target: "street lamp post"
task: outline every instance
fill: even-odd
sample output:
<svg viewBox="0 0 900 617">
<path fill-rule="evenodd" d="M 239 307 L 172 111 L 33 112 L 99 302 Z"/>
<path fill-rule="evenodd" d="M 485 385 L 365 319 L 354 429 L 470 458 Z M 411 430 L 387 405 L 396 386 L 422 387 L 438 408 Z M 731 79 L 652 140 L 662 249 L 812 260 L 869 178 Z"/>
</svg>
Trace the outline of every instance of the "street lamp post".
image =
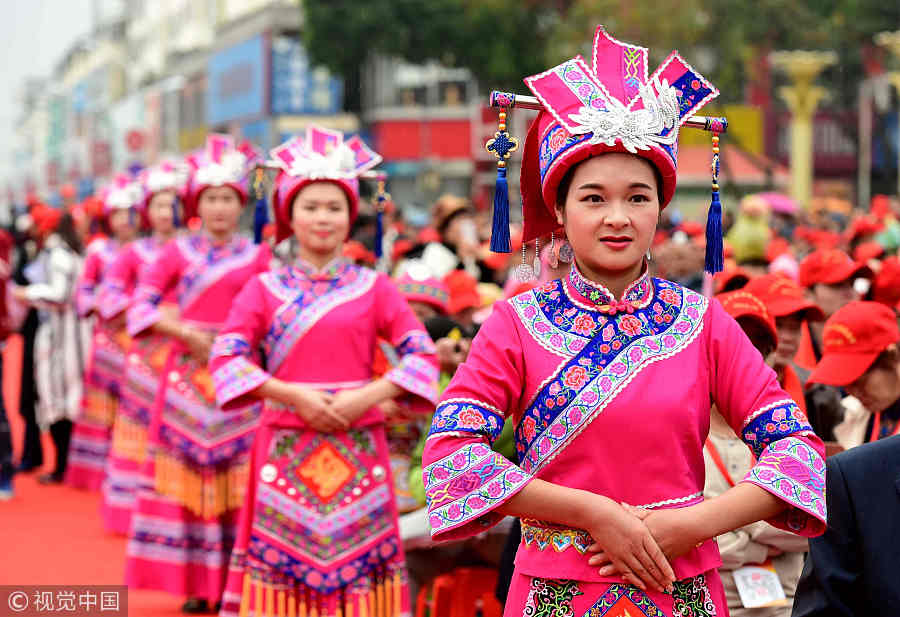
<svg viewBox="0 0 900 617">
<path fill-rule="evenodd" d="M 887 32 L 876 33 L 875 40 L 876 44 L 888 50 L 895 59 L 900 61 L 900 31 Z M 900 71 L 891 71 L 887 75 L 891 83 L 900 95 Z M 898 137 L 898 194 L 900 194 L 900 137 Z M 900 123 L 898 123 L 898 131 L 900 131 Z"/>
<path fill-rule="evenodd" d="M 791 111 L 790 147 L 791 191 L 792 198 L 804 208 L 809 206 L 812 190 L 813 166 L 813 135 L 812 120 L 818 104 L 827 95 L 824 88 L 814 85 L 814 81 L 825 68 L 835 63 L 836 53 L 829 51 L 818 52 L 810 51 L 779 51 L 771 54 L 770 59 L 774 67 L 783 71 L 789 78 L 792 85 L 779 88 L 779 94 Z"/>
</svg>

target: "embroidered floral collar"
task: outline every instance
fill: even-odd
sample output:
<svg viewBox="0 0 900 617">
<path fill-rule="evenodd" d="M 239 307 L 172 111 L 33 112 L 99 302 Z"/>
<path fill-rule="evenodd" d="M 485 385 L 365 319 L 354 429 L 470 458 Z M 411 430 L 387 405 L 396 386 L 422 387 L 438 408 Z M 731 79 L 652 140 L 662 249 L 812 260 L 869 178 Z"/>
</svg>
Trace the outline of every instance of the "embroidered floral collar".
<svg viewBox="0 0 900 617">
<path fill-rule="evenodd" d="M 614 314 L 620 311 L 632 312 L 636 308 L 640 308 L 648 303 L 652 295 L 653 285 L 646 263 L 641 275 L 625 289 L 621 299 L 617 300 L 609 289 L 601 284 L 590 280 L 580 273 L 577 264 L 573 264 L 568 276 L 568 282 L 580 295 L 591 303 L 597 306 L 599 310 Z"/>
<path fill-rule="evenodd" d="M 349 261 L 345 258 L 341 256 L 334 259 L 320 269 L 299 257 L 295 259 L 293 267 L 296 272 L 314 280 L 333 280 L 338 278 L 345 272 L 349 265 Z"/>
</svg>

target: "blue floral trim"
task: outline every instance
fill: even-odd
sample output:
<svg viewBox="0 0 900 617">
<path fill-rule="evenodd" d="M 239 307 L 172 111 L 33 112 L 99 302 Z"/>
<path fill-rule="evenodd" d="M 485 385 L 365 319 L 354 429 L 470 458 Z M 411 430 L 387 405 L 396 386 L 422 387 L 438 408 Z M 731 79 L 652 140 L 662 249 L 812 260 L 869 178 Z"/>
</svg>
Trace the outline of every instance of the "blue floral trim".
<svg viewBox="0 0 900 617">
<path fill-rule="evenodd" d="M 422 470 L 429 512 L 429 520 L 433 537 L 470 523 L 476 523 L 485 528 L 492 526 L 504 518 L 493 510 L 511 497 L 530 481 L 530 477 L 512 463 L 482 443 L 469 443 L 451 455 L 433 463 Z"/>
<path fill-rule="evenodd" d="M 516 446 L 523 469 L 531 474 L 572 435 L 602 409 L 643 368 L 653 362 L 669 357 L 684 348 L 702 330 L 702 319 L 707 306 L 706 298 L 668 281 L 654 278 L 655 297 L 643 308 L 607 317 L 578 307 L 562 292 L 560 281 L 554 282 L 556 289 L 551 291 L 549 285 L 533 291 L 532 296 L 543 314 L 561 332 L 573 327 L 583 314 L 597 318 L 592 339 L 579 354 L 573 357 L 546 383 L 526 410 L 516 428 Z M 524 324 L 533 338 L 552 344 L 544 332 L 531 331 L 529 322 Z"/>
<path fill-rule="evenodd" d="M 761 456 L 763 452 L 770 444 L 787 436 L 796 433 L 813 430 L 805 416 L 793 400 L 786 399 L 769 404 L 753 413 L 745 423 L 742 433 L 743 441 L 749 445 L 757 458 Z"/>
<path fill-rule="evenodd" d="M 786 437 L 770 443 L 754 466 L 743 480 L 755 484 L 810 516 L 796 516 L 796 513 L 786 512 L 774 521 L 768 521 L 776 526 L 805 535 L 815 535 L 824 528 L 827 516 L 825 496 L 825 462 L 817 451 L 806 441 L 797 437 Z"/>
<path fill-rule="evenodd" d="M 504 419 L 500 411 L 484 402 L 467 399 L 451 399 L 441 402 L 438 406 L 433 417 L 429 437 L 436 434 L 448 432 L 460 432 L 484 435 L 491 443 L 501 434 L 504 424 Z"/>
<path fill-rule="evenodd" d="M 432 354 L 436 353 L 436 347 L 427 332 L 419 330 L 415 330 L 404 334 L 399 343 L 394 345 L 397 352 L 401 357 L 410 354 Z"/>
<path fill-rule="evenodd" d="M 251 352 L 250 344 L 244 336 L 234 333 L 225 333 L 216 337 L 210 351 L 210 358 L 233 356 L 249 356 Z"/>
</svg>

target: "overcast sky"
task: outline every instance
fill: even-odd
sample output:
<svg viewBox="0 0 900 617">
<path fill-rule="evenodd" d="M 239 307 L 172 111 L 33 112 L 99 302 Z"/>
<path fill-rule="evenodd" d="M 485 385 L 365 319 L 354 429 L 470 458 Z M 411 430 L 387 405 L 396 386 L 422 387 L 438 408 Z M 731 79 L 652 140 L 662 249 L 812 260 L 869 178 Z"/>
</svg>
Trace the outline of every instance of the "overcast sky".
<svg viewBox="0 0 900 617">
<path fill-rule="evenodd" d="M 0 99 L 0 127 L 4 136 L 9 135 L 20 111 L 18 96 L 23 80 L 30 76 L 47 76 L 72 42 L 91 30 L 91 0 L 0 0 L 4 18 L 0 21 L 0 39 L 3 45 L 3 60 L 0 64 L 0 83 L 4 85 Z M 9 137 L 0 139 L 0 177 L 5 176 L 11 154 Z"/>
</svg>

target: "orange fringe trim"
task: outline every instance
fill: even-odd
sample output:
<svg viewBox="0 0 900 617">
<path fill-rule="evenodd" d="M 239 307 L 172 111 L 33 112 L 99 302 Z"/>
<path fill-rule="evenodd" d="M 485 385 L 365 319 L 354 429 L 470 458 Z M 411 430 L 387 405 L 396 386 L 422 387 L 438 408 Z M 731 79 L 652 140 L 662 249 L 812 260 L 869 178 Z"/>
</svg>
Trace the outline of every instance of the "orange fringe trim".
<svg viewBox="0 0 900 617">
<path fill-rule="evenodd" d="M 401 574 L 397 571 L 393 576 L 373 584 L 367 593 L 352 592 L 340 595 L 337 603 L 331 608 L 313 593 L 309 595 L 294 589 L 254 579 L 250 573 L 245 573 L 243 579 L 239 617 L 402 617 L 403 611 L 402 601 L 403 595 Z"/>
<path fill-rule="evenodd" d="M 159 493 L 173 499 L 196 515 L 206 519 L 214 518 L 229 511 L 243 506 L 247 486 L 249 479 L 249 460 L 217 472 L 214 468 L 198 468 L 166 454 L 158 452 L 154 454 L 155 472 L 155 490 Z"/>
<path fill-rule="evenodd" d="M 82 413 L 81 418 L 91 423 L 107 427 L 112 427 L 118 406 L 118 400 L 112 396 L 106 391 L 92 386 L 86 386 L 82 406 Z"/>
<path fill-rule="evenodd" d="M 112 440 L 112 451 L 115 455 L 138 464 L 142 464 L 146 461 L 148 428 L 120 414 L 115 418 Z"/>
</svg>

